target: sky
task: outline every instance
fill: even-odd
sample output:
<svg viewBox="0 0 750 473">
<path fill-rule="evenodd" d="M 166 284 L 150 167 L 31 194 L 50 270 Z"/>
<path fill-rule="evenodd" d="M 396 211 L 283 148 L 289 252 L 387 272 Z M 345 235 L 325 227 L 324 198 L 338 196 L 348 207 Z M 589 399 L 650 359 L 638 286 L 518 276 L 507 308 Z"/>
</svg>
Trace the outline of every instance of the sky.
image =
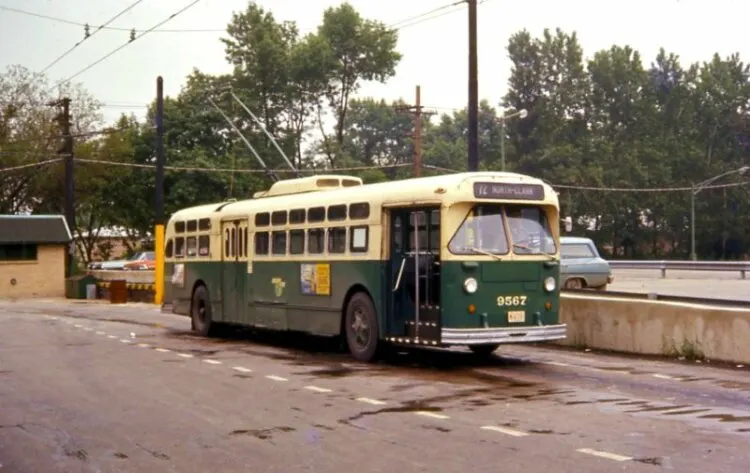
<svg viewBox="0 0 750 473">
<path fill-rule="evenodd" d="M 587 58 L 613 44 L 629 45 L 639 51 L 648 65 L 661 47 L 680 56 L 683 64 L 709 60 L 716 51 L 723 56 L 738 52 L 744 59 L 750 58 L 750 43 L 739 39 L 746 26 L 750 5 L 738 0 L 632 0 L 625 2 L 598 0 L 481 0 L 478 9 L 478 44 L 479 96 L 497 107 L 505 92 L 511 66 L 506 49 L 509 36 L 525 28 L 537 37 L 546 28 L 577 32 Z M 155 98 L 157 75 L 164 77 L 165 95 L 176 96 L 193 68 L 213 74 L 229 72 L 220 38 L 233 13 L 245 9 L 248 0 L 200 0 L 197 4 L 162 25 L 161 29 L 210 31 L 151 32 L 74 78 L 104 104 L 104 120 L 111 124 L 122 112 L 144 116 L 147 104 Z M 422 103 L 440 113 L 466 107 L 468 96 L 468 33 L 467 8 L 465 3 L 440 12 L 441 16 L 417 22 L 400 30 L 397 49 L 404 55 L 394 76 L 386 84 L 364 83 L 357 95 L 413 102 L 416 84 L 421 86 Z M 0 71 L 15 63 L 39 72 L 83 38 L 83 27 L 0 9 Z M 20 9 L 73 22 L 101 26 L 136 0 L 0 0 L 0 7 Z M 46 72 L 52 82 L 67 79 L 130 39 L 127 31 L 99 30 Z M 362 16 L 392 25 L 455 1 L 451 0 L 349 0 Z M 315 30 L 325 9 L 342 3 L 330 0 L 257 0 L 261 6 L 272 11 L 277 20 L 296 21 L 302 33 Z M 193 0 L 144 0 L 108 26 L 147 30 L 187 5 Z"/>
</svg>

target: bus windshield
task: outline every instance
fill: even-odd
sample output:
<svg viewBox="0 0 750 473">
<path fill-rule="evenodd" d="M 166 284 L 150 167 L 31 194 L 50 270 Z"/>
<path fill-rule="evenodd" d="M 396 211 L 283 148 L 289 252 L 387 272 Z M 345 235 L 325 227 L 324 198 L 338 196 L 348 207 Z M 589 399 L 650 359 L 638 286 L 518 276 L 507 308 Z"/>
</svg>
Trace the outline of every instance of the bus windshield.
<svg viewBox="0 0 750 473">
<path fill-rule="evenodd" d="M 554 239 L 550 231 L 547 216 L 543 209 L 537 206 L 498 204 L 478 204 L 472 208 L 452 238 L 449 244 L 449 250 L 455 254 L 476 254 L 487 253 L 495 255 L 508 254 L 512 246 L 514 253 L 527 255 L 540 254 L 553 254 L 556 250 Z M 506 222 L 511 234 L 510 243 L 506 233 Z"/>
</svg>

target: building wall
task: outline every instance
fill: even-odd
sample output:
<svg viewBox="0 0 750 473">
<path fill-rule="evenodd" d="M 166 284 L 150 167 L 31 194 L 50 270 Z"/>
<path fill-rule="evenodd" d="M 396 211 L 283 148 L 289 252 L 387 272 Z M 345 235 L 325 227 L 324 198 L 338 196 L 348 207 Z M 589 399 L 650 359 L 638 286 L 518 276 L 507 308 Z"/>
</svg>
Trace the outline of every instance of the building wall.
<svg viewBox="0 0 750 473">
<path fill-rule="evenodd" d="M 38 250 L 38 256 L 36 261 L 0 261 L 0 297 L 65 297 L 65 253 L 66 247 L 62 245 L 39 245 Z M 10 282 L 15 279 L 15 285 Z"/>
</svg>

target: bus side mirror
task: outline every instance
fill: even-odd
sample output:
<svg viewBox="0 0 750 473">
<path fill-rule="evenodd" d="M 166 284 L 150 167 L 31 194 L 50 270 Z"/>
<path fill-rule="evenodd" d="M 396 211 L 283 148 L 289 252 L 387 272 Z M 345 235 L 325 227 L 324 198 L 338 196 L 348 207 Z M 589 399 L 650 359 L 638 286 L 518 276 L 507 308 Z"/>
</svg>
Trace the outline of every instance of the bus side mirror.
<svg viewBox="0 0 750 473">
<path fill-rule="evenodd" d="M 568 216 L 563 219 L 565 226 L 565 231 L 567 232 L 571 232 L 572 230 L 572 217 Z"/>
</svg>

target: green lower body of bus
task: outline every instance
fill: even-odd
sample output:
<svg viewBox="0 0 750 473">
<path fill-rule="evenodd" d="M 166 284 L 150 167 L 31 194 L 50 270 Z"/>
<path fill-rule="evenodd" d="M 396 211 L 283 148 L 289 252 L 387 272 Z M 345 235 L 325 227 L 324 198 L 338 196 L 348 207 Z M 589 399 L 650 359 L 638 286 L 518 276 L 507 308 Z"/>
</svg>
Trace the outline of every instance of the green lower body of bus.
<svg viewBox="0 0 750 473">
<path fill-rule="evenodd" d="M 207 336 L 216 325 L 227 324 L 344 337 L 354 357 L 361 360 L 372 360 L 383 341 L 398 344 L 445 347 L 464 344 L 479 353 L 489 353 L 503 343 L 541 342 L 564 339 L 567 327 L 559 321 L 559 267 L 556 263 L 532 262 L 442 262 L 437 270 L 416 276 L 392 261 L 374 261 L 308 262 L 239 262 L 192 262 L 184 264 L 182 284 L 170 282 L 175 266 L 171 261 L 165 268 L 165 303 L 161 311 L 191 316 L 194 330 Z M 476 281 L 474 293 L 472 284 L 464 284 L 469 277 Z M 544 284 L 552 278 L 554 287 Z"/>
</svg>

